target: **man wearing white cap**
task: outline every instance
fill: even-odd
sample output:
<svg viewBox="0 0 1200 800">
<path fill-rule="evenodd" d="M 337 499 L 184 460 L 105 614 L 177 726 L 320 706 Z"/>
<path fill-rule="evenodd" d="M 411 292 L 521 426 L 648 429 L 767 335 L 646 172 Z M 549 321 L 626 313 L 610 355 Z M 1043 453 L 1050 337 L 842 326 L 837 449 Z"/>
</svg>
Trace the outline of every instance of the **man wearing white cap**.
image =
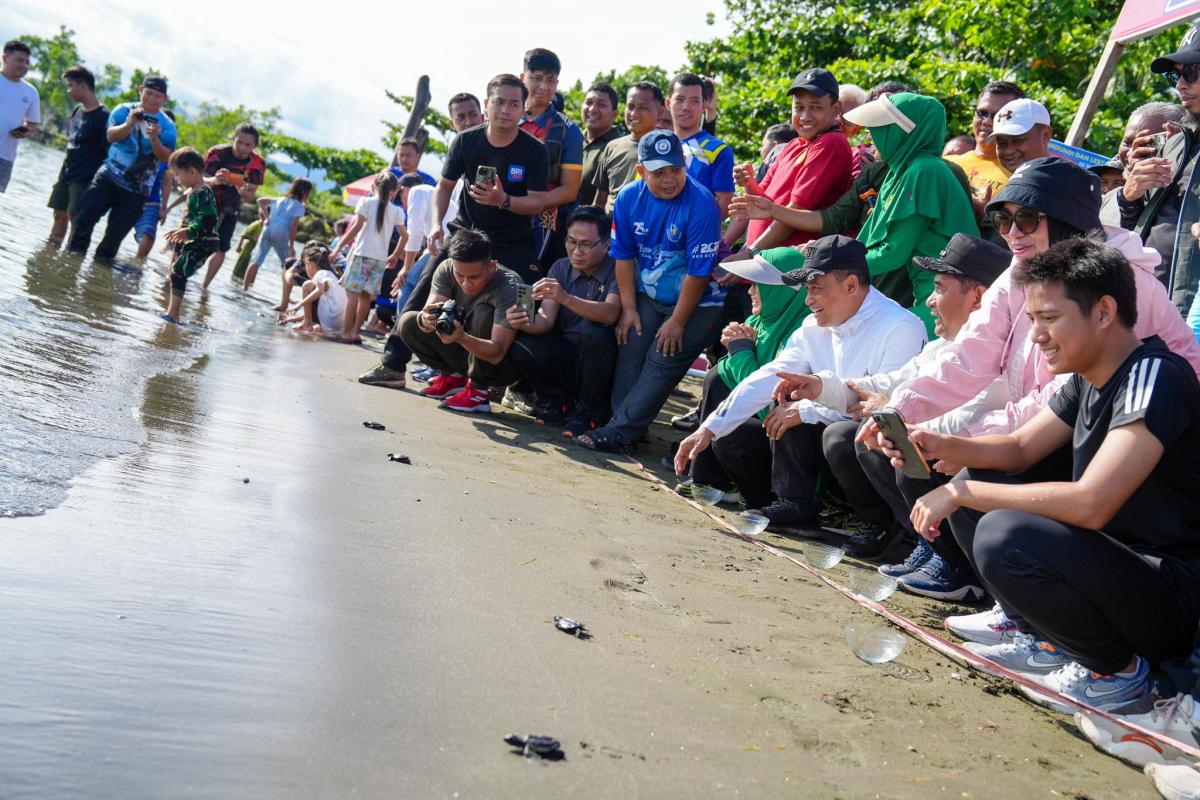
<svg viewBox="0 0 1200 800">
<path fill-rule="evenodd" d="M 1037 158 L 1050 157 L 1049 146 L 1052 136 L 1051 117 L 1043 104 L 1028 98 L 1019 98 L 1006 103 L 994 116 L 992 134 L 988 137 L 989 143 L 994 143 L 998 157 L 1003 166 L 1010 171 L 1015 171 L 1020 165 Z"/>
</svg>

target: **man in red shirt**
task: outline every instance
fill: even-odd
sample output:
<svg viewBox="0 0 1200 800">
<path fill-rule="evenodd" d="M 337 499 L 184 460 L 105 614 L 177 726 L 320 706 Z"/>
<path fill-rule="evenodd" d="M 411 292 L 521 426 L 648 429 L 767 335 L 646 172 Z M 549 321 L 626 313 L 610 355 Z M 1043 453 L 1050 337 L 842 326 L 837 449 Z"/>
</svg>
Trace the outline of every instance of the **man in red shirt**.
<svg viewBox="0 0 1200 800">
<path fill-rule="evenodd" d="M 259 132 L 250 122 L 242 122 L 233 132 L 231 144 L 210 147 L 205 159 L 205 181 L 213 190 L 216 197 L 219 216 L 217 232 L 219 239 L 219 248 L 211 257 L 202 286 L 207 288 L 220 269 L 231 246 L 241 201 L 254 202 L 257 189 L 264 181 L 266 166 L 264 160 L 253 150 L 259 144 Z"/>
<path fill-rule="evenodd" d="M 786 144 L 766 173 L 761 184 L 754 179 L 754 166 L 748 162 L 735 168 L 735 180 L 747 193 L 761 195 L 782 205 L 813 210 L 824 209 L 834 202 L 849 188 L 851 181 L 852 149 L 836 121 L 841 109 L 838 84 L 832 73 L 825 69 L 815 68 L 799 73 L 788 92 L 792 99 L 792 126 L 800 136 Z M 815 234 L 801 232 L 775 221 L 751 219 L 746 223 L 732 223 L 726 236 L 726 242 L 734 242 L 741 231 L 735 229 L 745 225 L 746 243 L 752 254 L 760 250 L 785 245 L 794 245 L 816 238 Z"/>
</svg>

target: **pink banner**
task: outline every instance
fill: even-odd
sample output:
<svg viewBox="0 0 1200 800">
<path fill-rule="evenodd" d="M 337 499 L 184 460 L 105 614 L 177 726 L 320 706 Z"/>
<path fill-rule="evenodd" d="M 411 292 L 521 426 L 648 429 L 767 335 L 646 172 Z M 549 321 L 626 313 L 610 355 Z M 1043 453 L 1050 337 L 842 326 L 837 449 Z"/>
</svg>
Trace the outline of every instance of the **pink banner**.
<svg viewBox="0 0 1200 800">
<path fill-rule="evenodd" d="M 1111 38 L 1123 43 L 1128 43 L 1152 35 L 1172 26 L 1185 22 L 1200 14 L 1200 0 L 1126 0 L 1113 30 Z"/>
</svg>

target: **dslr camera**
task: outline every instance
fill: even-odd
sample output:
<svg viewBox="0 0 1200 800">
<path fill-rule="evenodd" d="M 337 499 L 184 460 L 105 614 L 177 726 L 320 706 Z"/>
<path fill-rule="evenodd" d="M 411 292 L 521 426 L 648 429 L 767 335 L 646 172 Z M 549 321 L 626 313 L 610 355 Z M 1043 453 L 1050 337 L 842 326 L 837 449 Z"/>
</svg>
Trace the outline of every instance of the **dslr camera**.
<svg viewBox="0 0 1200 800">
<path fill-rule="evenodd" d="M 441 303 L 434 322 L 435 331 L 443 335 L 450 335 L 454 333 L 455 322 L 462 323 L 465 318 L 465 313 L 462 307 L 453 299 Z"/>
</svg>

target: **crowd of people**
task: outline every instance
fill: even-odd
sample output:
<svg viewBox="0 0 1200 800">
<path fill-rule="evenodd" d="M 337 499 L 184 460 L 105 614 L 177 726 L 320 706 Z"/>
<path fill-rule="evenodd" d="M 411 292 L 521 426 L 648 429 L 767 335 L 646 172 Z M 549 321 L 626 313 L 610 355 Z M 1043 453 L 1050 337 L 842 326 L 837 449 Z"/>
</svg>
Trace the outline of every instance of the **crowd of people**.
<svg viewBox="0 0 1200 800">
<path fill-rule="evenodd" d="M 815 64 L 792 77 L 780 120 L 764 132 L 758 163 L 739 163 L 717 132 L 717 84 L 685 71 L 664 85 L 634 82 L 622 97 L 603 81 L 587 87 L 578 124 L 555 103 L 562 66 L 556 53 L 540 48 L 526 52 L 521 73 L 493 76 L 482 95 L 456 94 L 447 107 L 455 133 L 438 178 L 419 171 L 420 141 L 406 138 L 329 245 L 310 242 L 295 256 L 297 223 L 313 185 L 296 179 L 282 199 L 255 199 L 266 171 L 248 123 L 204 156 L 177 143 L 163 78 L 147 76 L 138 101 L 107 110 L 96 102 L 92 74 L 77 66 L 62 76 L 78 105 L 69 123 L 69 149 L 52 195 L 53 235 L 83 253 L 100 218 L 109 217 L 96 257 L 111 257 L 132 228 L 152 241 L 175 186 L 187 203 L 184 223 L 163 236 L 173 250 L 167 319 L 177 320 L 188 278 L 207 264 L 204 287 L 214 279 L 232 242 L 239 203 L 257 201 L 262 221 L 242 235 L 234 278 L 248 288 L 272 251 L 281 263 L 281 320 L 349 343 L 386 335 L 381 363 L 358 378 L 362 384 L 399 389 L 420 381 L 419 393 L 452 411 L 486 413 L 501 401 L 587 449 L 633 453 L 677 386 L 702 359 L 707 368 L 693 427 L 672 454 L 681 494 L 719 493 L 722 503 L 754 509 L 778 533 L 812 537 L 828 527 L 830 505 L 854 512 L 843 545 L 852 555 L 881 561 L 907 541 L 906 558 L 878 566 L 910 592 L 943 601 L 992 601 L 987 610 L 944 620 L 971 651 L 1046 688 L 1034 701 L 1071 712 L 1062 695 L 1196 747 L 1200 713 L 1188 658 L 1200 671 L 1200 501 L 1191 492 L 1200 474 L 1200 208 L 1199 193 L 1200 38 L 1193 29 L 1178 50 L 1147 65 L 1178 91 L 1179 104 L 1149 103 L 1132 113 L 1119 153 L 1090 169 L 1050 153 L 1054 125 L 1045 106 L 1009 80 L 990 81 L 976 99 L 970 135 L 948 130 L 944 104 L 892 79 L 863 91 Z M 1077 724 L 1101 749 L 1134 763 L 1156 765 L 1162 785 L 1200 784 L 1189 758 L 1084 711 Z M 29 48 L 6 43 L 0 110 L 15 124 L 0 157 L 0 180 L 7 176 L 18 140 L 37 122 L 36 101 L 16 116 Z"/>
</svg>

